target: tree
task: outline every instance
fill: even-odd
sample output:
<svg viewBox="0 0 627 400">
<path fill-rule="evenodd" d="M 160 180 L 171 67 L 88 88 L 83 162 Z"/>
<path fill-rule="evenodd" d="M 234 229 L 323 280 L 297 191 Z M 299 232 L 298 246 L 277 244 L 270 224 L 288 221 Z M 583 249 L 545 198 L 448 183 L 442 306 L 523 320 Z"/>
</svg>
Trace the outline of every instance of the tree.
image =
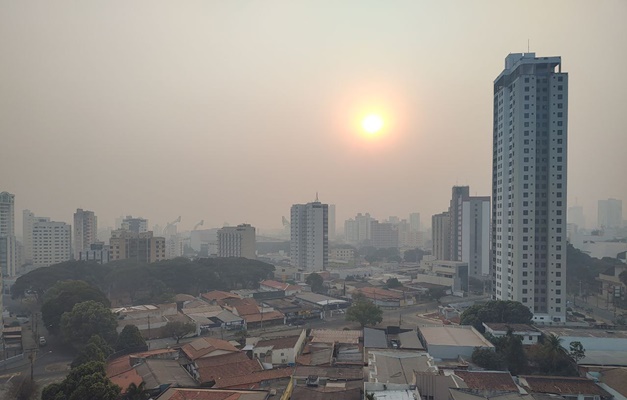
<svg viewBox="0 0 627 400">
<path fill-rule="evenodd" d="M 486 331 L 482 324 L 484 322 L 530 324 L 532 319 L 533 315 L 529 308 L 518 302 L 512 301 L 498 301 L 490 301 L 482 305 L 474 305 L 465 310 L 462 314 L 460 320 L 461 325 L 471 325 L 482 333 Z"/>
<path fill-rule="evenodd" d="M 186 323 L 179 321 L 169 321 L 163 329 L 164 334 L 171 337 L 176 340 L 177 345 L 179 343 L 180 339 L 196 331 L 196 325 L 192 323 Z"/>
<path fill-rule="evenodd" d="M 381 309 L 373 303 L 362 296 L 358 296 L 352 300 L 354 300 L 352 305 L 348 309 L 346 313 L 346 321 L 353 322 L 358 322 L 362 328 L 367 325 L 375 325 L 381 322 L 383 313 Z"/>
<path fill-rule="evenodd" d="M 125 326 L 119 336 L 115 347 L 117 351 L 133 349 L 139 348 L 146 347 L 146 342 L 142 335 L 137 326 L 131 324 Z"/>
<path fill-rule="evenodd" d="M 52 384 L 45 387 L 42 393 L 41 400 L 82 400 L 86 399 L 95 400 L 115 400 L 118 396 L 120 392 L 120 388 L 109 380 L 106 375 L 104 362 L 89 362 L 71 370 L 66 377 L 61 383 Z"/>
<path fill-rule="evenodd" d="M 145 382 L 141 382 L 139 386 L 134 383 L 130 383 L 123 397 L 124 400 L 146 400 L 150 398 L 150 394 L 147 390 L 145 386 Z"/>
<path fill-rule="evenodd" d="M 61 331 L 66 342 L 67 342 L 78 348 L 85 346 L 92 335 L 99 335 L 108 343 L 115 343 L 117 336 L 117 318 L 109 308 L 95 301 L 92 300 L 76 304 L 73 308 L 71 312 L 63 314 L 61 321 Z"/>
<path fill-rule="evenodd" d="M 576 362 L 566 350 L 562 346 L 562 339 L 558 336 L 552 334 L 544 338 L 544 342 L 531 346 L 528 352 L 530 361 L 538 368 L 541 373 L 549 375 L 572 376 L 577 376 L 578 372 Z"/>
<path fill-rule="evenodd" d="M 403 254 L 404 261 L 409 262 L 420 262 L 426 253 L 426 252 L 419 248 L 415 248 L 415 249 L 406 250 Z"/>
<path fill-rule="evenodd" d="M 234 335 L 237 340 L 242 346 L 245 345 L 246 341 L 246 339 L 249 335 L 247 330 L 245 329 L 241 329 L 236 332 L 235 335 Z"/>
<path fill-rule="evenodd" d="M 526 369 L 527 365 L 527 359 L 522 342 L 522 338 L 518 335 L 514 335 L 511 327 L 507 332 L 505 336 L 496 338 L 492 336 L 491 340 L 495 346 L 495 350 L 502 359 L 506 368 L 514 375 L 518 375 Z"/>
<path fill-rule="evenodd" d="M 308 275 L 305 281 L 311 288 L 312 292 L 319 293 L 323 292 L 324 291 L 323 280 L 322 276 L 321 276 L 315 272 Z"/>
<path fill-rule="evenodd" d="M 58 333 L 60 321 L 63 313 L 71 311 L 75 304 L 91 300 L 98 302 L 109 308 L 110 303 L 105 294 L 96 287 L 91 285 L 84 281 L 76 280 L 68 280 L 70 281 L 59 282 L 47 291 L 44 296 L 41 311 L 44 323 L 49 332 L 54 334 Z"/>
<path fill-rule="evenodd" d="M 401 287 L 402 285 L 398 279 L 396 278 L 389 278 L 386 282 L 386 286 L 389 288 L 394 288 Z"/>
<path fill-rule="evenodd" d="M 569 354 L 572 359 L 577 363 L 582 359 L 585 357 L 585 350 L 581 342 L 577 341 L 574 341 L 570 343 L 570 350 Z"/>
<path fill-rule="evenodd" d="M 491 349 L 476 347 L 471 356 L 472 362 L 476 364 L 482 368 L 489 370 L 503 370 L 505 363 L 501 355 Z"/>
<path fill-rule="evenodd" d="M 79 353 L 72 362 L 71 368 L 75 368 L 79 366 L 93 361 L 100 362 L 105 362 L 107 358 L 113 353 L 113 349 L 98 335 L 92 335 L 87 344 Z"/>
</svg>

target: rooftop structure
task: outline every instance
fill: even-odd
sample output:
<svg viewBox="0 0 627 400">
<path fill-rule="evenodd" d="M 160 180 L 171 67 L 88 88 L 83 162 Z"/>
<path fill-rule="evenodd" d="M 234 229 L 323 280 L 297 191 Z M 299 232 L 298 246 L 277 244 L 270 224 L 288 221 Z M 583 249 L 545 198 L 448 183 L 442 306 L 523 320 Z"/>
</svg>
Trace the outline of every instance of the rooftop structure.
<svg viewBox="0 0 627 400">
<path fill-rule="evenodd" d="M 443 359 L 455 359 L 459 357 L 470 359 L 475 347 L 493 349 L 494 345 L 484 338 L 477 330 L 470 326 L 437 325 L 439 326 L 423 326 L 419 327 L 419 336 L 425 348 L 434 358 Z"/>
<path fill-rule="evenodd" d="M 312 329 L 310 335 L 312 337 L 311 342 L 314 343 L 318 342 L 327 343 L 335 343 L 354 344 L 358 344 L 362 335 L 362 331 L 356 330 L 342 330 L 320 329 Z"/>
<path fill-rule="evenodd" d="M 413 381 L 413 375 L 414 371 L 438 371 L 433 359 L 429 354 L 422 352 L 395 351 L 387 350 L 380 351 L 370 351 L 368 357 L 368 364 L 369 368 L 368 377 L 368 382 L 374 382 L 404 384 L 411 384 Z"/>
</svg>

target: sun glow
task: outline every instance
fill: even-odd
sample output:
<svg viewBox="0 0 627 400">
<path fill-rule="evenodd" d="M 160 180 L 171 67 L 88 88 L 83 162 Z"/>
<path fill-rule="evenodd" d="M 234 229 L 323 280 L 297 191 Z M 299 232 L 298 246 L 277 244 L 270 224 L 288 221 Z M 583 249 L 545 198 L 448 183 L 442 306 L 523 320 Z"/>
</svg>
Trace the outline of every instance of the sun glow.
<svg viewBox="0 0 627 400">
<path fill-rule="evenodd" d="M 372 114 L 365 117 L 362 121 L 362 127 L 368 134 L 374 135 L 381 131 L 384 125 L 384 121 L 380 116 L 375 114 Z"/>
</svg>

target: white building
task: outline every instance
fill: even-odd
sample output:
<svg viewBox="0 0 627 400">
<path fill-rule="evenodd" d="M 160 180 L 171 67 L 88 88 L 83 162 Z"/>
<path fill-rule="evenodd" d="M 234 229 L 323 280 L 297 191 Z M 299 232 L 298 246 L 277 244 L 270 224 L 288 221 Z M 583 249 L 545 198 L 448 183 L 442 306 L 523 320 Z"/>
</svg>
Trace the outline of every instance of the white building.
<svg viewBox="0 0 627 400">
<path fill-rule="evenodd" d="M 50 221 L 50 218 L 37 218 L 33 225 L 32 232 L 32 246 L 33 266 L 38 267 L 44 267 L 70 260 L 72 256 L 71 249 L 71 237 L 72 235 L 71 226 L 63 222 Z"/>
<path fill-rule="evenodd" d="M 505 62 L 505 69 L 494 82 L 493 156 L 492 253 L 494 276 L 493 295 L 495 299 L 520 301 L 532 311 L 536 321 L 564 322 L 566 309 L 566 231 L 568 74 L 561 72 L 561 57 L 535 57 L 535 53 L 507 55 Z"/>
<path fill-rule="evenodd" d="M 0 192 L 0 270 L 1 274 L 12 277 L 16 275 L 17 268 L 21 263 L 21 256 L 18 243 L 15 234 L 14 199 L 14 195 L 7 192 Z M 0 277 L 0 290 L 2 287 L 2 277 Z M 0 313 L 2 310 L 2 304 L 0 300 Z"/>
<path fill-rule="evenodd" d="M 462 201 L 462 218 L 461 231 L 458 261 L 462 261 L 468 263 L 470 276 L 481 278 L 490 276 L 490 197 L 471 196 Z"/>
<path fill-rule="evenodd" d="M 84 210 L 79 208 L 74 214 L 74 234 L 73 245 L 74 259 L 79 260 L 80 258 L 80 253 L 89 250 L 91 245 L 97 242 L 97 219 L 93 211 Z"/>
<path fill-rule="evenodd" d="M 335 240 L 336 236 L 336 205 L 331 203 L 328 207 L 328 232 L 329 240 Z"/>
<path fill-rule="evenodd" d="M 148 220 L 143 218 L 135 218 L 131 216 L 126 216 L 121 223 L 121 229 L 128 230 L 137 233 L 148 232 Z"/>
<path fill-rule="evenodd" d="M 241 224 L 235 227 L 224 227 L 218 230 L 217 236 L 218 238 L 218 257 L 244 257 L 250 259 L 256 259 L 256 229 L 249 224 Z"/>
<path fill-rule="evenodd" d="M 622 224 L 622 200 L 614 199 L 611 198 L 606 200 L 598 200 L 598 227 L 601 228 L 613 229 L 614 228 L 620 228 Z"/>
<path fill-rule="evenodd" d="M 304 204 L 296 204 L 291 207 L 291 241 L 290 248 L 291 262 L 292 266 L 310 271 L 318 271 L 326 269 L 328 262 L 328 205 L 320 203 L 316 198 L 315 202 Z"/>
<path fill-rule="evenodd" d="M 355 217 L 345 221 L 345 234 L 347 243 L 356 244 L 371 240 L 372 236 L 371 228 L 374 220 L 369 213 L 364 214 L 358 213 Z"/>
</svg>

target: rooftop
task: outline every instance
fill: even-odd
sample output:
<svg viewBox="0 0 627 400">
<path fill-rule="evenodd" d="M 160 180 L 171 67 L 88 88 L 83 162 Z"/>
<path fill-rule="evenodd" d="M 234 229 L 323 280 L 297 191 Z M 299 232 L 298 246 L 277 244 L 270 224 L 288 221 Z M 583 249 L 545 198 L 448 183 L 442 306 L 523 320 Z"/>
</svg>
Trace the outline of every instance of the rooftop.
<svg viewBox="0 0 627 400">
<path fill-rule="evenodd" d="M 216 351 L 239 352 L 239 350 L 228 342 L 223 340 L 206 337 L 202 337 L 184 345 L 181 349 L 187 356 L 192 361 L 198 358 L 204 357 Z"/>
<path fill-rule="evenodd" d="M 504 323 L 483 323 L 483 325 L 489 328 L 494 331 L 500 331 L 507 332 L 510 328 L 514 332 L 535 332 L 540 333 L 537 329 L 531 326 L 526 324 Z"/>
<path fill-rule="evenodd" d="M 507 391 L 518 392 L 519 389 L 509 372 L 495 371 L 472 371 L 456 370 L 454 373 L 463 380 L 467 388 L 475 390 L 500 391 Z"/>
<path fill-rule="evenodd" d="M 239 390 L 235 389 L 231 390 L 220 389 L 190 388 L 169 388 L 157 398 L 160 400 L 266 400 L 269 396 L 269 392 L 265 391 L 249 390 Z"/>
<path fill-rule="evenodd" d="M 477 331 L 473 327 L 467 326 L 438 325 L 436 326 L 420 326 L 419 330 L 428 345 L 434 345 L 463 346 L 466 347 L 483 347 L 492 348 L 495 346 L 487 340 Z"/>
<path fill-rule="evenodd" d="M 291 397 L 292 399 L 307 400 L 362 400 L 361 388 L 348 388 L 318 387 L 296 386 L 293 391 Z"/>
<path fill-rule="evenodd" d="M 424 350 L 424 348 L 418 337 L 417 331 L 413 330 L 412 331 L 402 332 L 398 334 L 398 336 L 400 343 L 400 349 Z"/>
<path fill-rule="evenodd" d="M 296 298 L 303 300 L 307 302 L 313 303 L 321 306 L 333 304 L 346 304 L 347 301 L 327 296 L 320 294 L 309 292 L 302 292 L 295 295 Z"/>
<path fill-rule="evenodd" d="M 436 370 L 433 360 L 429 354 L 422 352 L 390 351 L 371 351 L 369 354 L 369 368 L 370 366 L 369 378 L 369 382 L 395 383 L 400 384 L 411 384 L 414 371 L 425 372 Z"/>
<path fill-rule="evenodd" d="M 312 329 L 310 335 L 312 338 L 311 342 L 335 343 L 358 344 L 363 332 L 359 330 L 342 330 L 320 329 Z"/>
<path fill-rule="evenodd" d="M 293 375 L 294 377 L 305 378 L 312 375 L 326 378 L 330 380 L 363 380 L 364 375 L 363 368 L 349 368 L 327 367 L 303 366 L 297 366 Z"/>
<path fill-rule="evenodd" d="M 300 336 L 290 336 L 288 337 L 277 338 L 262 340 L 258 341 L 255 347 L 271 347 L 274 349 L 281 349 L 294 348 L 299 340 Z"/>
<path fill-rule="evenodd" d="M 627 339 L 627 330 L 611 330 L 588 328 L 582 328 L 549 326 L 540 328 L 542 332 L 548 335 L 553 334 L 562 337 L 575 337 L 598 338 L 606 338 Z"/>
<path fill-rule="evenodd" d="M 359 292 L 370 298 L 371 297 L 375 297 L 380 300 L 387 299 L 399 300 L 403 298 L 403 294 L 401 293 L 379 288 L 373 287 L 364 287 L 360 289 L 359 288 Z"/>
<path fill-rule="evenodd" d="M 180 364 L 177 360 L 148 359 L 136 367 L 137 372 L 145 383 L 147 388 L 156 388 L 164 384 L 183 387 L 192 387 L 197 385 L 194 380 Z"/>
<path fill-rule="evenodd" d="M 232 362 L 210 366 L 199 366 L 198 371 L 201 383 L 215 381 L 215 387 L 224 387 L 223 381 L 251 374 L 255 372 L 263 371 L 263 367 L 258 360 L 252 360 L 245 357 L 245 359 L 237 360 L 231 359 Z"/>
<path fill-rule="evenodd" d="M 520 385 L 533 392 L 548 393 L 552 393 L 562 395 L 597 395 L 603 398 L 611 398 L 611 395 L 590 379 L 573 377 L 547 376 L 519 376 Z"/>
<path fill-rule="evenodd" d="M 371 328 L 365 326 L 363 330 L 364 342 L 364 347 L 369 348 L 388 348 L 388 343 L 387 338 L 385 330 L 381 329 Z"/>
<path fill-rule="evenodd" d="M 231 298 L 240 298 L 238 295 L 233 293 L 215 290 L 216 291 L 212 291 L 202 294 L 201 297 L 209 301 L 213 301 L 226 299 Z"/>
<path fill-rule="evenodd" d="M 277 368 L 275 369 L 266 370 L 250 373 L 246 375 L 225 378 L 216 383 L 216 387 L 228 388 L 231 387 L 248 387 L 246 388 L 257 387 L 262 382 L 272 380 L 283 379 L 290 378 L 295 368 Z"/>
</svg>

